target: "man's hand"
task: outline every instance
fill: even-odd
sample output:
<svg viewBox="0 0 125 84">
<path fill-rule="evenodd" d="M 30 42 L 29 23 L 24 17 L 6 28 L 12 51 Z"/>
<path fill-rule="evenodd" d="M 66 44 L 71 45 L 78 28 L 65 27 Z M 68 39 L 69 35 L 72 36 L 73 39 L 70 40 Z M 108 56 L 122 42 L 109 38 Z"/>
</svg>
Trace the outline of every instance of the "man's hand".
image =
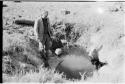
<svg viewBox="0 0 125 84">
<path fill-rule="evenodd" d="M 36 37 L 36 39 L 39 43 L 40 42 L 40 38 L 38 37 Z"/>
</svg>

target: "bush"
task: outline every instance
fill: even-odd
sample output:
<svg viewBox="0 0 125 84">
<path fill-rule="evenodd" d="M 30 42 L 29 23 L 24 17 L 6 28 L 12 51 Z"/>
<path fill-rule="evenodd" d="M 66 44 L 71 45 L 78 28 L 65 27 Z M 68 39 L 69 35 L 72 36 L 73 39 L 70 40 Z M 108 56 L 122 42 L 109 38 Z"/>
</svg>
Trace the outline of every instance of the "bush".
<svg viewBox="0 0 125 84">
<path fill-rule="evenodd" d="M 61 22 L 57 22 L 52 25 L 54 34 L 55 37 L 59 39 L 65 39 L 69 42 L 73 42 L 73 43 L 77 41 L 80 36 L 81 36 L 80 31 L 76 31 L 75 28 L 76 30 L 75 25 L 74 23 L 63 23 L 63 21 Z"/>
</svg>

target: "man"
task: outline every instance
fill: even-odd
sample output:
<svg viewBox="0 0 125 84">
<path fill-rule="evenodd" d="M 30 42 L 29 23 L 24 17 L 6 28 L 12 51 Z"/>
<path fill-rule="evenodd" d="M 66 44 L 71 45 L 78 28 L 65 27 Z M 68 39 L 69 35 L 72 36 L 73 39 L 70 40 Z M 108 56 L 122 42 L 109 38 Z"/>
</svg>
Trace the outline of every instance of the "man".
<svg viewBox="0 0 125 84">
<path fill-rule="evenodd" d="M 41 15 L 41 18 L 40 18 L 35 21 L 34 28 L 34 32 L 36 36 L 37 41 L 38 39 L 39 45 L 39 51 L 44 53 L 43 57 L 45 65 L 45 67 L 49 66 L 48 61 L 48 55 L 51 53 L 50 48 L 52 44 L 51 40 L 51 36 L 52 32 L 51 31 L 50 24 L 48 16 L 48 11 L 43 11 Z"/>
</svg>

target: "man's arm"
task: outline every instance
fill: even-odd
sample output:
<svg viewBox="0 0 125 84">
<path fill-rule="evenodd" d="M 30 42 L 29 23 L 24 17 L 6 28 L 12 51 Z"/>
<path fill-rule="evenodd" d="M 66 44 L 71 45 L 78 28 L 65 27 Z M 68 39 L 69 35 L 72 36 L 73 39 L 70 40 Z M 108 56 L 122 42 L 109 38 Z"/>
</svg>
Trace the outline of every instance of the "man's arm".
<svg viewBox="0 0 125 84">
<path fill-rule="evenodd" d="M 48 32 L 49 30 L 51 37 L 53 34 L 51 27 L 49 17 L 48 19 Z"/>
<path fill-rule="evenodd" d="M 37 39 L 39 38 L 38 35 L 38 20 L 35 20 L 34 29 L 34 33 Z"/>
</svg>

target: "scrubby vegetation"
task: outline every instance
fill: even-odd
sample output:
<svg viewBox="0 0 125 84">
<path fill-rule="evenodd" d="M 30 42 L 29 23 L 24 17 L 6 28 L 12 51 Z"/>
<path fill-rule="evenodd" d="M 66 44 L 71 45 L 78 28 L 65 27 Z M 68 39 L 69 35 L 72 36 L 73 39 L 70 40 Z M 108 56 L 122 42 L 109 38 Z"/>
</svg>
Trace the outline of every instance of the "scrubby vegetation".
<svg viewBox="0 0 125 84">
<path fill-rule="evenodd" d="M 66 82 L 113 82 L 125 82 L 122 74 L 123 74 L 124 70 L 123 70 L 125 54 L 123 50 L 125 50 L 124 39 L 124 25 L 123 20 L 124 10 L 123 8 L 125 4 L 123 3 L 119 4 L 109 3 L 102 3 L 106 5 L 105 6 L 105 8 L 101 3 L 97 3 L 92 5 L 92 3 L 74 3 L 70 5 L 68 4 L 70 3 L 56 3 L 58 2 L 52 3 L 37 3 L 33 2 L 29 3 L 25 2 L 18 3 L 10 2 L 4 2 L 9 5 L 3 9 L 3 57 L 2 55 L 3 61 L 2 66 L 3 78 L 3 82 L 38 82 L 42 83 L 51 82 L 59 83 Z M 54 73 L 54 68 L 51 69 L 53 70 L 48 70 L 42 67 L 43 62 L 39 53 L 38 52 L 38 44 L 35 38 L 32 25 L 30 26 L 18 25 L 14 24 L 15 19 L 26 18 L 24 19 L 32 20 L 36 19 L 40 14 L 43 9 L 47 9 L 49 12 L 50 16 L 51 26 L 53 30 L 53 35 L 58 38 L 61 39 L 66 39 L 69 43 L 69 45 L 76 45 L 76 44 L 86 49 L 86 50 L 90 55 L 94 48 L 97 48 L 103 45 L 103 49 L 99 52 L 99 57 L 102 62 L 103 62 L 107 61 L 108 65 L 98 70 L 98 72 L 94 72 L 93 76 L 89 78 L 86 80 L 84 80 L 84 75 L 83 73 L 83 78 L 80 80 L 67 80 L 63 75 L 58 73 Z M 105 10 L 105 14 L 101 14 L 101 13 L 97 11 L 99 10 L 95 11 L 97 7 L 101 7 Z M 55 60 L 56 61 L 60 61 L 54 58 L 54 64 L 52 61 L 52 66 L 56 66 Z M 62 9 L 66 9 L 67 10 L 62 10 Z M 98 4 L 98 6 L 95 5 Z M 36 4 L 35 6 L 33 5 Z M 76 5 L 75 7 L 73 6 Z M 112 9 L 115 8 L 117 9 Z"/>
</svg>

